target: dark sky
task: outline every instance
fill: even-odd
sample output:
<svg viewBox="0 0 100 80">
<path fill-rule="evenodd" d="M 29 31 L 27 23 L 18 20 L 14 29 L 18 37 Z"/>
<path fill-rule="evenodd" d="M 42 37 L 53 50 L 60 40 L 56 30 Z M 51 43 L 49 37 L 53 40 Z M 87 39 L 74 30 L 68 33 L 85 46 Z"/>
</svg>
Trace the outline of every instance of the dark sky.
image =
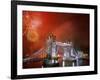
<svg viewBox="0 0 100 80">
<path fill-rule="evenodd" d="M 52 32 L 52 33 L 57 36 L 56 37 L 57 41 L 65 42 L 67 41 L 71 41 L 75 44 L 74 45 L 82 49 L 85 48 L 89 48 L 89 14 L 84 14 L 68 13 L 64 13 L 48 12 L 41 12 L 27 11 L 23 11 L 23 50 L 24 56 L 31 54 L 36 51 L 37 51 L 45 45 L 46 37 L 47 39 L 48 34 Z"/>
</svg>

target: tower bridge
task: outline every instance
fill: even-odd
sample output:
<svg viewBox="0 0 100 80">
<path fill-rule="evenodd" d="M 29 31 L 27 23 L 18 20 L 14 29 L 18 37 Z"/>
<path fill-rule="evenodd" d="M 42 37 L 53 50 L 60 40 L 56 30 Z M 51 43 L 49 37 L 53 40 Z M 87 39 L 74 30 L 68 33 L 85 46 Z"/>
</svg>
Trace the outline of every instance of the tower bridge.
<svg viewBox="0 0 100 80">
<path fill-rule="evenodd" d="M 25 62 L 32 60 L 33 61 L 37 61 L 35 60 L 37 59 L 32 57 L 33 56 L 45 53 L 51 57 L 51 61 L 50 59 L 51 63 L 55 63 L 59 62 L 56 60 L 55 62 L 55 58 L 57 57 L 59 49 L 62 49 L 63 53 L 62 51 L 63 58 L 62 56 L 63 61 L 62 64 L 64 67 L 65 65 L 66 60 L 73 61 L 75 61 L 76 63 L 73 62 L 72 65 L 75 66 L 73 65 L 78 66 L 79 66 L 79 58 L 83 57 L 81 56 L 79 56 L 78 51 L 77 52 L 73 46 L 73 43 L 71 42 L 67 42 L 65 43 L 56 41 L 56 37 L 52 34 L 50 35 L 49 35 L 46 41 L 46 48 L 43 48 L 38 51 L 32 55 L 31 56 L 31 57 L 25 58 L 24 61 Z M 41 60 L 40 58 L 39 60 Z"/>
</svg>

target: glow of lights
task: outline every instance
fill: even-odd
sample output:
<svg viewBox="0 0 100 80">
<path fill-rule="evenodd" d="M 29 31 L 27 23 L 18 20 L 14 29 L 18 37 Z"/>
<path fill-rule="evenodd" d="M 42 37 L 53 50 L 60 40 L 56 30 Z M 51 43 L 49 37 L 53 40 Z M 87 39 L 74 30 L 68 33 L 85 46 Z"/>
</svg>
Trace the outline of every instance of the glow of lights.
<svg viewBox="0 0 100 80">
<path fill-rule="evenodd" d="M 41 19 L 37 17 L 38 18 L 34 18 L 31 22 L 31 25 L 33 29 L 36 29 L 38 27 L 40 27 L 38 26 L 42 24 Z"/>
<path fill-rule="evenodd" d="M 28 34 L 26 35 L 28 40 L 32 42 L 37 42 L 39 40 L 39 36 L 37 32 L 34 30 L 30 30 L 26 33 Z"/>
<path fill-rule="evenodd" d="M 59 58 L 60 56 L 58 53 L 57 57 Z"/>
</svg>

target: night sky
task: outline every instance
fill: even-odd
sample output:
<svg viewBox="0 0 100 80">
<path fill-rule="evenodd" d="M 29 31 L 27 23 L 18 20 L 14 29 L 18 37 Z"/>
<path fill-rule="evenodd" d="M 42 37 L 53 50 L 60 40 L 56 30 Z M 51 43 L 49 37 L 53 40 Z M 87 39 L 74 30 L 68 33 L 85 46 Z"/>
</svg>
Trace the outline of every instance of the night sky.
<svg viewBox="0 0 100 80">
<path fill-rule="evenodd" d="M 50 33 L 54 33 L 52 34 L 56 35 L 56 40 L 59 41 L 64 42 L 68 41 L 72 41 L 75 47 L 77 47 L 81 49 L 85 49 L 88 50 L 89 48 L 89 14 L 83 14 L 69 13 L 65 13 L 49 12 L 41 12 L 27 11 L 23 11 L 23 36 L 22 34 L 23 38 L 23 53 L 24 57 L 27 56 L 31 55 L 32 54 L 40 49 L 45 46 L 46 39 L 49 34 Z"/>
</svg>

